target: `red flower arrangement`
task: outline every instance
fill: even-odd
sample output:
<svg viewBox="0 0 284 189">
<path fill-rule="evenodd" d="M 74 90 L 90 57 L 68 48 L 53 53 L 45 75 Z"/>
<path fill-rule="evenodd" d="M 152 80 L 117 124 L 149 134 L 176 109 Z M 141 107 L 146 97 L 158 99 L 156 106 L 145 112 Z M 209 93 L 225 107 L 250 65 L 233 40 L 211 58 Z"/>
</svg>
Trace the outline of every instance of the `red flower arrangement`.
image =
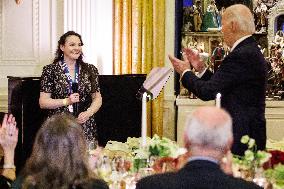
<svg viewBox="0 0 284 189">
<path fill-rule="evenodd" d="M 284 165 L 284 152 L 279 150 L 270 150 L 268 151 L 271 155 L 271 156 L 268 162 L 267 162 L 263 165 L 264 169 L 273 168 L 274 168 L 275 165 L 279 164 L 279 163 Z"/>
<path fill-rule="evenodd" d="M 168 157 L 164 157 L 160 158 L 159 159 L 155 161 L 154 165 L 152 167 L 156 173 L 161 173 L 171 171 L 177 171 L 181 168 L 187 163 L 188 159 L 191 155 L 191 153 L 189 152 L 187 152 L 183 154 L 178 156 L 177 158 Z"/>
</svg>

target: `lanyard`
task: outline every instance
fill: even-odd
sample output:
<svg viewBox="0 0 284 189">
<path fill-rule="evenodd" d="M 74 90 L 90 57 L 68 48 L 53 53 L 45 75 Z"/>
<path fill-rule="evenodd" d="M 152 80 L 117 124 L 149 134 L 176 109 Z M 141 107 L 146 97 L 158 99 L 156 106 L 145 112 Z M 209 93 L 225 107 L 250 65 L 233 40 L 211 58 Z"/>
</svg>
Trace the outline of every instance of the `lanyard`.
<svg viewBox="0 0 284 189">
<path fill-rule="evenodd" d="M 65 74 L 66 75 L 69 86 L 69 91 L 68 89 L 69 95 L 73 93 L 72 88 L 72 83 L 78 83 L 79 77 L 79 65 L 76 61 L 75 68 L 75 76 L 74 81 L 72 78 L 67 65 L 65 62 L 66 61 L 61 61 L 59 62 L 61 67 Z"/>
</svg>

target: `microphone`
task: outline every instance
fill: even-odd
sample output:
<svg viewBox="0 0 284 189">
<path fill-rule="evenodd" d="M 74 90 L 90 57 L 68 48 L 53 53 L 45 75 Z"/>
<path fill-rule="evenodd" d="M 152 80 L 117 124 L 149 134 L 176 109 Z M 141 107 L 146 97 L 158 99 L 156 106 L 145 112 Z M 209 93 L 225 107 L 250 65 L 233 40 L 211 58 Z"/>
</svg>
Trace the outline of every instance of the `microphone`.
<svg viewBox="0 0 284 189">
<path fill-rule="evenodd" d="M 73 115 L 76 116 L 78 115 L 78 103 L 77 102 L 72 104 L 73 108 Z M 78 93 L 78 83 L 72 83 L 72 93 Z"/>
</svg>

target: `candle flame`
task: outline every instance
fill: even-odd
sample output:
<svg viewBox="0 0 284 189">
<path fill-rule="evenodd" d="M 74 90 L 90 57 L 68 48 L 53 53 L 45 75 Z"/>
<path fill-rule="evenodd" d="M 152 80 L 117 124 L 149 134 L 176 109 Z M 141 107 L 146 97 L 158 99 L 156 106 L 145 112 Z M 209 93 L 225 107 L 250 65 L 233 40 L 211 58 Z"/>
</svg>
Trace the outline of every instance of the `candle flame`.
<svg viewBox="0 0 284 189">
<path fill-rule="evenodd" d="M 221 93 L 217 93 L 215 101 L 216 107 L 221 108 Z"/>
</svg>

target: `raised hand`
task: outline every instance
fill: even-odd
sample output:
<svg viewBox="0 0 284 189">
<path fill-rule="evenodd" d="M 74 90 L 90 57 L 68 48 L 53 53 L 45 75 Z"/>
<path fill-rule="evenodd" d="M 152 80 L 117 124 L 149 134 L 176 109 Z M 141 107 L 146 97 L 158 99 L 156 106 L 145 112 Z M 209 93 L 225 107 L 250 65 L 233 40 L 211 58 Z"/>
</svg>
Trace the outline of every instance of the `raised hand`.
<svg viewBox="0 0 284 189">
<path fill-rule="evenodd" d="M 14 151 L 15 148 L 17 144 L 18 138 L 18 130 L 16 127 L 16 123 L 15 118 L 11 113 L 9 116 L 6 114 L 5 113 L 3 120 L 2 125 L 0 125 L 0 142 L 5 154 L 5 151 Z"/>
<path fill-rule="evenodd" d="M 171 62 L 175 70 L 180 74 L 182 74 L 186 69 L 190 69 L 190 64 L 187 60 L 183 61 L 179 59 L 176 58 L 176 57 L 169 55 L 168 54 L 169 59 Z"/>
<path fill-rule="evenodd" d="M 188 48 L 184 48 L 183 51 L 183 53 L 184 59 L 188 60 L 188 61 L 195 70 L 200 73 L 205 69 L 205 63 L 201 61 L 200 56 L 197 50 L 192 49 Z"/>
<path fill-rule="evenodd" d="M 7 178 L 11 180 L 15 180 L 16 176 L 15 171 L 14 158 L 15 150 L 18 140 L 18 130 L 16 127 L 16 123 L 15 119 L 11 113 L 9 116 L 5 114 L 3 119 L 2 126 L 0 123 L 0 145 L 2 146 L 4 153 L 4 159 L 3 170 L 2 175 Z"/>
</svg>

